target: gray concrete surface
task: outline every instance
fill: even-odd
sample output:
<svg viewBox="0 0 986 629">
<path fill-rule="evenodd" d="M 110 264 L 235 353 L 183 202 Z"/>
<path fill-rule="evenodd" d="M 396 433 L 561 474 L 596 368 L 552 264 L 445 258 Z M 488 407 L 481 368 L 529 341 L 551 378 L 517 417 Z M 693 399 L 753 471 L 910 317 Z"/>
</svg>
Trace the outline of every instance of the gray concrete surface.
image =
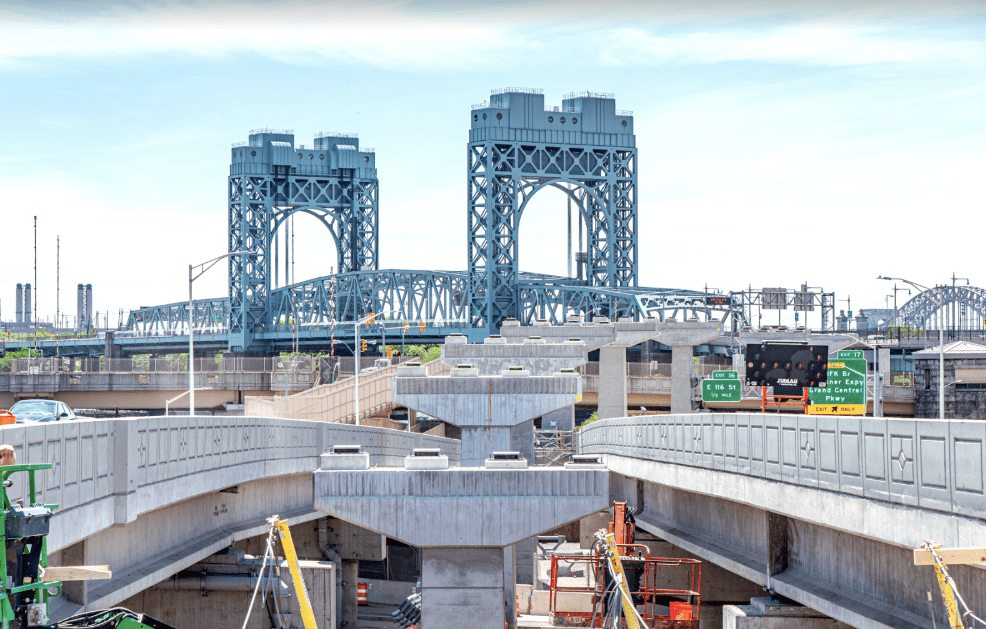
<svg viewBox="0 0 986 629">
<path fill-rule="evenodd" d="M 583 429 L 581 450 L 605 455 L 608 467 L 618 474 L 611 482 L 613 499 L 625 499 L 640 510 L 637 526 L 694 554 L 842 622 L 863 628 L 922 627 L 930 623 L 925 595 L 932 573 L 914 566 L 911 550 L 930 538 L 948 547 L 975 546 L 986 538 L 981 499 L 974 490 L 983 471 L 978 459 L 966 459 L 962 450 L 986 438 L 986 426 L 975 422 L 938 422 L 858 418 L 822 418 L 752 414 L 702 414 L 604 420 Z M 954 575 L 972 609 L 986 608 L 986 571 L 978 567 L 956 566 Z"/>
<path fill-rule="evenodd" d="M 603 470 L 567 470 L 555 468 L 531 468 L 523 470 L 489 470 L 473 468 L 453 468 L 445 471 L 415 471 L 378 469 L 367 472 L 319 471 L 315 473 L 315 508 L 370 530 L 418 547 L 475 546 L 508 546 L 606 507 L 609 499 L 609 473 Z"/>
<path fill-rule="evenodd" d="M 480 375 L 497 375 L 512 366 L 519 366 L 536 376 L 549 376 L 564 368 L 574 368 L 588 362 L 588 351 L 585 342 L 570 342 L 566 340 L 559 343 L 534 343 L 528 342 L 495 344 L 487 343 L 483 344 L 447 343 L 441 347 L 441 361 L 453 367 L 464 364 L 468 364 L 479 369 Z M 537 329 L 532 329 L 532 334 L 536 333 Z"/>
<path fill-rule="evenodd" d="M 626 352 L 624 347 L 607 346 L 599 349 L 599 387 L 597 407 L 598 418 L 603 419 L 627 416 L 627 377 Z"/>
<path fill-rule="evenodd" d="M 693 395 L 693 389 L 691 385 L 691 377 L 694 371 L 693 360 L 694 346 L 703 344 L 719 336 L 722 330 L 721 322 L 679 321 L 670 320 L 662 323 L 660 342 L 672 347 L 672 375 L 671 414 L 686 414 L 692 412 L 691 402 Z"/>
<path fill-rule="evenodd" d="M 461 428 L 461 465 L 466 466 L 479 466 L 495 451 L 519 451 L 529 462 L 534 463 L 534 433 L 533 420 L 550 412 L 572 405 L 581 391 L 579 378 L 555 376 L 510 377 L 498 376 L 447 377 L 403 377 L 399 374 L 392 382 L 392 398 L 394 402 Z"/>
<path fill-rule="evenodd" d="M 751 599 L 751 605 L 728 605 L 723 608 L 722 629 L 848 629 L 852 626 L 830 618 L 807 607 L 783 603 L 774 599 L 758 597 Z"/>
<path fill-rule="evenodd" d="M 448 338 L 442 348 L 441 361 L 451 366 L 468 364 L 478 369 L 480 375 L 497 375 L 512 366 L 519 366 L 536 376 L 550 376 L 564 369 L 575 369 L 588 361 L 588 351 L 584 341 L 574 342 L 564 338 L 561 342 L 531 342 L 525 338 L 510 344 L 505 338 L 499 343 L 490 343 L 488 338 L 485 344 L 448 343 Z M 574 405 L 542 414 L 542 428 L 547 429 L 554 424 L 553 429 L 569 431 L 574 430 L 575 424 Z M 534 336 L 542 327 L 528 328 Z"/>
<path fill-rule="evenodd" d="M 73 600 L 56 598 L 65 616 L 87 603 L 91 608 L 111 606 L 239 540 L 267 531 L 265 519 L 274 513 L 299 522 L 318 517 L 311 504 L 312 471 L 317 467 L 320 453 L 334 444 L 360 443 L 376 464 L 402 465 L 404 457 L 415 447 L 438 447 L 457 461 L 458 441 L 386 429 L 266 418 L 188 416 L 182 417 L 74 421 L 0 427 L 0 441 L 14 446 L 19 463 L 52 463 L 54 468 L 38 473 L 39 501 L 61 505 L 52 518 L 48 546 L 54 566 L 64 557 L 87 564 L 110 564 L 114 578 L 76 589 Z M 28 475 L 15 472 L 9 494 L 14 501 L 23 498 Z"/>
<path fill-rule="evenodd" d="M 467 627 L 478 629 L 501 629 L 505 623 L 504 549 L 499 547 L 473 547 L 469 548 L 427 548 L 422 550 L 422 627 Z"/>
</svg>

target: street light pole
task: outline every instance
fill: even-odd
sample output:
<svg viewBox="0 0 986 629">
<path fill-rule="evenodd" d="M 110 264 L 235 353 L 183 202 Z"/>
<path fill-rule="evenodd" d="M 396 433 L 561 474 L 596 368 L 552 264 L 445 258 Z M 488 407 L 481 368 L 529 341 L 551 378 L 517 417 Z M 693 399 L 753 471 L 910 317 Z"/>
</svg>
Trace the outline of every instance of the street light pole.
<svg viewBox="0 0 986 629">
<path fill-rule="evenodd" d="M 356 321 L 355 326 L 355 357 L 354 374 L 355 378 L 354 382 L 355 388 L 354 404 L 355 416 L 355 425 L 360 425 L 359 390 L 360 358 L 361 352 L 360 325 L 375 321 L 375 315 L 371 313 L 370 315 Z"/>
<path fill-rule="evenodd" d="M 188 320 L 189 352 L 188 361 L 189 383 L 189 415 L 193 416 L 195 412 L 194 360 L 194 313 L 193 290 L 193 282 L 221 260 L 232 256 L 252 254 L 251 250 L 241 252 L 232 252 L 222 255 L 198 265 L 189 264 L 189 289 Z M 195 269 L 202 269 L 196 274 Z"/>
<path fill-rule="evenodd" d="M 943 325 L 939 324 L 939 398 L 938 402 L 939 410 L 939 419 L 945 420 L 944 394 L 945 389 L 944 374 L 944 344 Z M 927 294 L 929 298 L 933 301 L 938 308 L 940 315 L 944 304 L 944 285 L 937 286 L 936 289 L 940 292 L 937 301 L 932 295 L 931 289 L 919 284 L 903 278 L 894 278 L 881 276 L 876 279 L 901 281 L 910 285 L 922 292 Z"/>
</svg>

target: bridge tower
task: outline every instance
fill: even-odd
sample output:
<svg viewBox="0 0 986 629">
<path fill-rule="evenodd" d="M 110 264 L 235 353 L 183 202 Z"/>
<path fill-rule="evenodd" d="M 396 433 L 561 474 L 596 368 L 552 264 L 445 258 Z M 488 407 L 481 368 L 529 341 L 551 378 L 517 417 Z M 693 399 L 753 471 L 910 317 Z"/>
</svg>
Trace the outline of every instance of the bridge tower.
<svg viewBox="0 0 986 629">
<path fill-rule="evenodd" d="M 321 221 L 332 235 L 338 252 L 337 269 L 339 273 L 378 269 L 378 180 L 373 149 L 360 148 L 356 134 L 321 133 L 316 136 L 313 145 L 295 147 L 293 131 L 263 129 L 250 132 L 248 141 L 233 146 L 228 184 L 228 251 L 250 251 L 248 255 L 229 257 L 230 351 L 248 350 L 256 336 L 270 327 L 271 256 L 273 235 L 289 216 L 297 212 L 306 212 Z"/>
<path fill-rule="evenodd" d="M 637 161 L 632 112 L 617 110 L 614 95 L 588 92 L 566 94 L 560 107 L 545 108 L 541 89 L 509 88 L 492 92 L 490 100 L 472 107 L 468 152 L 468 234 L 470 315 L 472 324 L 494 331 L 505 318 L 518 316 L 518 228 L 524 209 L 531 196 L 548 185 L 561 190 L 573 200 L 587 229 L 587 285 L 601 287 L 636 286 L 638 281 L 637 239 Z"/>
</svg>

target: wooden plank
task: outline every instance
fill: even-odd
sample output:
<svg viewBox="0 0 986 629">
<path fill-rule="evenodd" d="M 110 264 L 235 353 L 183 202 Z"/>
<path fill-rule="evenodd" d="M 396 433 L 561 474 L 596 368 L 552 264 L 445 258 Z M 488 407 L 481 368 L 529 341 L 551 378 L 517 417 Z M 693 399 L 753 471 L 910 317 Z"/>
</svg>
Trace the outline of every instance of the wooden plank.
<svg viewBox="0 0 986 629">
<path fill-rule="evenodd" d="M 986 563 L 986 548 L 942 548 L 935 551 L 942 560 L 946 566 L 951 565 L 969 564 Z M 934 565 L 934 560 L 930 550 L 924 549 L 914 549 L 914 565 Z"/>
<path fill-rule="evenodd" d="M 52 566 L 45 569 L 45 574 L 41 581 L 45 582 L 70 581 L 81 581 L 111 579 L 112 575 L 108 565 L 99 565 L 97 566 Z"/>
</svg>

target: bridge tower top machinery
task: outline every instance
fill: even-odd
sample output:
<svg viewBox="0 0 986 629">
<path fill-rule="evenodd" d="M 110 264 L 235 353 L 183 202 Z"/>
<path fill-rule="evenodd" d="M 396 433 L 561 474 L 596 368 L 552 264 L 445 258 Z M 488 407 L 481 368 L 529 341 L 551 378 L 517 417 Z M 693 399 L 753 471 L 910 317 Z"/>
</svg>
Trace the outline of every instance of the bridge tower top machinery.
<svg viewBox="0 0 986 629">
<path fill-rule="evenodd" d="M 328 230 L 336 243 L 339 273 L 378 270 L 378 182 L 374 149 L 360 148 L 357 134 L 319 133 L 311 146 L 295 146 L 293 131 L 266 129 L 250 131 L 248 142 L 233 144 L 228 185 L 228 251 L 233 252 L 246 251 L 250 254 L 229 257 L 229 346 L 231 350 L 248 350 L 256 336 L 266 331 L 272 324 L 270 298 L 275 236 L 288 218 L 299 211 L 316 217 Z"/>
<path fill-rule="evenodd" d="M 561 106 L 545 107 L 543 92 L 538 89 L 510 88 L 493 91 L 488 102 L 472 106 L 468 148 L 468 266 L 471 324 L 494 331 L 506 317 L 518 317 L 519 304 L 518 229 L 523 212 L 531 196 L 548 185 L 563 191 L 578 209 L 587 234 L 586 286 L 596 287 L 636 287 L 638 282 L 637 233 L 637 159 L 632 112 L 617 110 L 614 95 L 589 92 L 573 93 L 564 96 Z"/>
</svg>

